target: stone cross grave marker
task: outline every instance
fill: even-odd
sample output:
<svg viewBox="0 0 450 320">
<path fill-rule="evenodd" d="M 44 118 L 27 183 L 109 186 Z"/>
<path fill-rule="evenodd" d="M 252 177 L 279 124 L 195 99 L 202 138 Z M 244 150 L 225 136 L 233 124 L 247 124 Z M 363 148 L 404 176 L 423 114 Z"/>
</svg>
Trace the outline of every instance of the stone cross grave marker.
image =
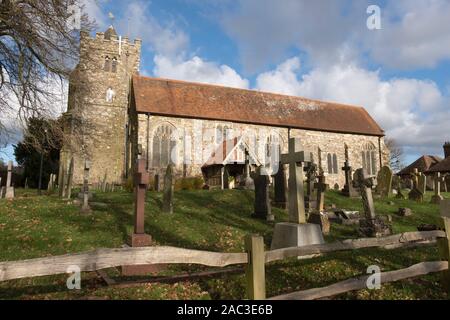
<svg viewBox="0 0 450 320">
<path fill-rule="evenodd" d="M 412 189 L 409 193 L 408 196 L 409 200 L 413 200 L 418 202 L 422 202 L 423 200 L 424 195 L 423 192 L 420 191 L 418 187 L 418 182 L 419 172 L 417 168 L 415 168 L 411 174 L 412 185 Z"/>
<path fill-rule="evenodd" d="M 441 174 L 440 172 L 436 172 L 435 174 L 434 183 L 435 194 L 433 195 L 431 199 L 431 203 L 438 204 L 443 200 L 443 198 L 441 194 L 441 184 L 444 183 L 445 183 L 445 176 L 441 176 Z"/>
<path fill-rule="evenodd" d="M 269 190 L 270 179 L 266 170 L 263 166 L 259 166 L 256 171 L 251 174 L 251 177 L 254 181 L 255 190 L 254 211 L 252 217 L 269 221 L 273 221 L 274 217 L 271 212 L 271 207 L 270 203 Z"/>
<path fill-rule="evenodd" d="M 397 191 L 396 198 L 399 199 L 406 199 L 405 195 L 402 192 L 401 178 L 397 176 L 396 175 L 395 182 Z"/>
<path fill-rule="evenodd" d="M 382 198 L 388 198 L 391 193 L 393 174 L 391 169 L 387 166 L 383 166 L 378 173 L 377 178 L 377 192 L 381 197 Z"/>
<path fill-rule="evenodd" d="M 360 220 L 360 232 L 364 235 L 368 236 L 377 237 L 387 235 L 391 233 L 390 228 L 380 219 L 376 216 L 372 193 L 372 187 L 376 185 L 376 180 L 374 176 L 369 176 L 365 170 L 361 168 L 355 171 L 353 182 L 355 188 L 357 188 L 360 192 L 362 200 L 364 210 L 365 218 Z"/>
<path fill-rule="evenodd" d="M 245 150 L 245 157 L 244 172 L 243 177 L 239 185 L 240 188 L 243 189 L 247 189 L 252 190 L 254 189 L 253 180 L 250 176 L 250 158 L 248 150 Z"/>
<path fill-rule="evenodd" d="M 86 213 L 90 212 L 91 210 L 90 206 L 89 205 L 89 179 L 90 165 L 90 161 L 86 160 L 85 163 L 84 169 L 83 186 L 83 203 L 81 208 L 81 212 Z"/>
<path fill-rule="evenodd" d="M 288 192 L 289 214 L 289 222 L 300 224 L 306 223 L 306 216 L 304 202 L 303 168 L 303 163 L 310 163 L 310 152 L 301 151 L 300 139 L 292 138 L 289 141 L 289 150 L 287 154 L 281 154 L 281 163 L 289 165 L 289 175 L 288 184 L 289 188 Z"/>
<path fill-rule="evenodd" d="M 145 233 L 145 205 L 146 193 L 149 182 L 149 175 L 146 169 L 146 161 L 143 157 L 137 160 L 136 169 L 134 176 L 134 187 L 135 191 L 134 194 L 135 198 L 134 205 L 134 231 L 130 238 L 130 245 L 133 247 L 144 247 L 152 245 L 152 239 L 150 235 Z M 122 275 L 126 276 L 137 275 L 144 275 L 148 273 L 157 271 L 158 267 L 154 265 L 139 265 L 135 266 L 122 266 Z"/>
<path fill-rule="evenodd" d="M 316 207 L 316 199 L 314 199 L 314 193 L 315 185 L 317 177 L 317 166 L 315 163 L 311 162 L 306 165 L 304 169 L 305 169 L 306 177 L 306 189 L 305 202 L 305 206 L 308 211 L 309 212 L 313 211 Z"/>
<path fill-rule="evenodd" d="M 167 167 L 166 173 L 164 177 L 164 185 L 163 196 L 162 211 L 165 213 L 173 214 L 173 199 L 174 195 L 173 170 L 173 165 L 169 164 Z"/>
<path fill-rule="evenodd" d="M 15 196 L 15 188 L 12 183 L 12 175 L 13 165 L 12 161 L 9 161 L 8 163 L 7 172 L 7 176 L 6 191 L 5 198 L 8 199 L 13 199 Z"/>
<path fill-rule="evenodd" d="M 325 176 L 323 175 L 319 175 L 318 178 L 318 183 L 314 184 L 314 186 L 317 191 L 317 196 L 316 211 L 320 213 L 324 211 L 325 193 L 326 190 L 328 190 L 329 186 L 325 181 Z"/>
<path fill-rule="evenodd" d="M 345 160 L 344 165 L 341 169 L 344 171 L 345 175 L 345 184 L 342 190 L 342 194 L 347 197 L 354 198 L 359 197 L 359 194 L 357 190 L 353 187 L 352 178 L 352 168 L 350 164 L 348 151 L 348 147 L 345 143 Z"/>
</svg>

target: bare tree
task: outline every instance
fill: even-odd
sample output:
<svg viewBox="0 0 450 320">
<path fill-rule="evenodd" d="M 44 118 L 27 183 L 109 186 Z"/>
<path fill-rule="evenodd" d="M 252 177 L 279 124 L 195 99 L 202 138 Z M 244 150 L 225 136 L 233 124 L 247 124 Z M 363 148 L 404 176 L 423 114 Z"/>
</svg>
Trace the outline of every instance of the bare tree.
<svg viewBox="0 0 450 320">
<path fill-rule="evenodd" d="M 51 117 L 55 115 L 52 109 L 62 93 L 54 88 L 59 85 L 63 86 L 66 82 L 77 62 L 79 51 L 79 33 L 70 22 L 74 19 L 79 22 L 79 27 L 89 31 L 94 25 L 83 11 L 81 0 L 1 0 L 0 5 L 0 114 L 12 113 L 17 115 L 23 124 L 30 117 Z M 0 134 L 8 134 L 4 119 L 0 119 Z M 73 8 L 78 8 L 74 13 Z"/>
<path fill-rule="evenodd" d="M 402 147 L 398 145 L 398 144 L 395 139 L 391 138 L 385 138 L 385 144 L 387 148 L 389 151 L 389 157 L 390 165 L 391 169 L 395 172 L 397 172 L 404 168 L 404 152 Z"/>
</svg>

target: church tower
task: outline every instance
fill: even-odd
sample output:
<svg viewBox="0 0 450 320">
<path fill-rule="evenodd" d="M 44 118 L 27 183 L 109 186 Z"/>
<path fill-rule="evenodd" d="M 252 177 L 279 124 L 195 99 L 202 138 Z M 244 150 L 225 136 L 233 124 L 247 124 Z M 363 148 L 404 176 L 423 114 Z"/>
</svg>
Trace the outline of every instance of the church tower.
<svg viewBox="0 0 450 320">
<path fill-rule="evenodd" d="M 93 39 L 87 32 L 81 32 L 80 39 L 80 46 L 79 63 L 71 75 L 69 83 L 69 90 L 68 109 L 65 115 L 66 133 L 67 139 L 61 152 L 60 170 L 67 170 L 72 157 L 74 161 L 74 169 L 73 182 L 77 184 L 82 183 L 85 159 L 90 161 L 90 182 L 106 181 L 110 183 L 121 183 L 124 177 L 126 152 L 125 152 L 128 117 L 128 100 L 132 75 L 139 72 L 141 45 L 141 40 L 137 39 L 132 42 L 126 37 L 118 36 L 115 30 L 111 25 L 106 32 L 98 32 Z"/>
</svg>

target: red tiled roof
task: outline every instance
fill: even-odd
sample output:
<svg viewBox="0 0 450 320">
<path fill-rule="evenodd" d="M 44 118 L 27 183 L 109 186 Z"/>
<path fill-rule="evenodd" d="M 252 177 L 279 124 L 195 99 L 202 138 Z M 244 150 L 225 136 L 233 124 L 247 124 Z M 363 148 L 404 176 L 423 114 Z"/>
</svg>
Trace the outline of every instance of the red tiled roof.
<svg viewBox="0 0 450 320">
<path fill-rule="evenodd" d="M 419 172 L 424 172 L 424 173 L 428 171 L 440 162 L 442 161 L 442 158 L 435 156 L 428 155 L 424 155 L 419 158 L 411 164 L 399 172 L 398 175 L 408 175 L 413 172 L 414 169 L 417 168 Z"/>
<path fill-rule="evenodd" d="M 450 172 L 450 157 L 447 157 L 447 158 L 441 161 L 435 165 L 431 167 L 428 171 L 429 172 L 442 172 L 440 173 L 446 172 Z"/>
<path fill-rule="evenodd" d="M 150 113 L 155 115 L 225 121 L 322 131 L 380 136 L 384 136 L 384 132 L 371 117 L 364 108 L 360 107 L 320 101 L 291 96 L 204 84 L 173 80 L 144 77 L 135 75 L 133 79 L 133 94 L 137 113 Z"/>
</svg>

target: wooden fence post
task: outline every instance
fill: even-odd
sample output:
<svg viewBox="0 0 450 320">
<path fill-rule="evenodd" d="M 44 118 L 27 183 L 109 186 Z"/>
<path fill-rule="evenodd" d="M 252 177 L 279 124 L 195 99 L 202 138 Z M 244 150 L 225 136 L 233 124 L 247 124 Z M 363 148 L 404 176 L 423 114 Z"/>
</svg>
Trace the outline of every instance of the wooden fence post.
<svg viewBox="0 0 450 320">
<path fill-rule="evenodd" d="M 247 235 L 245 242 L 245 247 L 248 254 L 248 263 L 246 268 L 247 288 L 247 293 L 248 299 L 253 300 L 262 300 L 266 299 L 265 282 L 265 257 L 264 242 L 263 237 L 256 235 Z"/>
<path fill-rule="evenodd" d="M 447 259 L 449 264 L 449 269 L 444 274 L 443 281 L 444 279 L 444 287 L 446 287 L 448 293 L 450 294 L 450 200 L 442 200 L 440 203 L 440 208 L 441 216 L 443 219 L 446 233 L 446 237 L 445 241 L 441 241 L 440 246 L 441 251 L 443 253 L 443 257 Z"/>
</svg>

